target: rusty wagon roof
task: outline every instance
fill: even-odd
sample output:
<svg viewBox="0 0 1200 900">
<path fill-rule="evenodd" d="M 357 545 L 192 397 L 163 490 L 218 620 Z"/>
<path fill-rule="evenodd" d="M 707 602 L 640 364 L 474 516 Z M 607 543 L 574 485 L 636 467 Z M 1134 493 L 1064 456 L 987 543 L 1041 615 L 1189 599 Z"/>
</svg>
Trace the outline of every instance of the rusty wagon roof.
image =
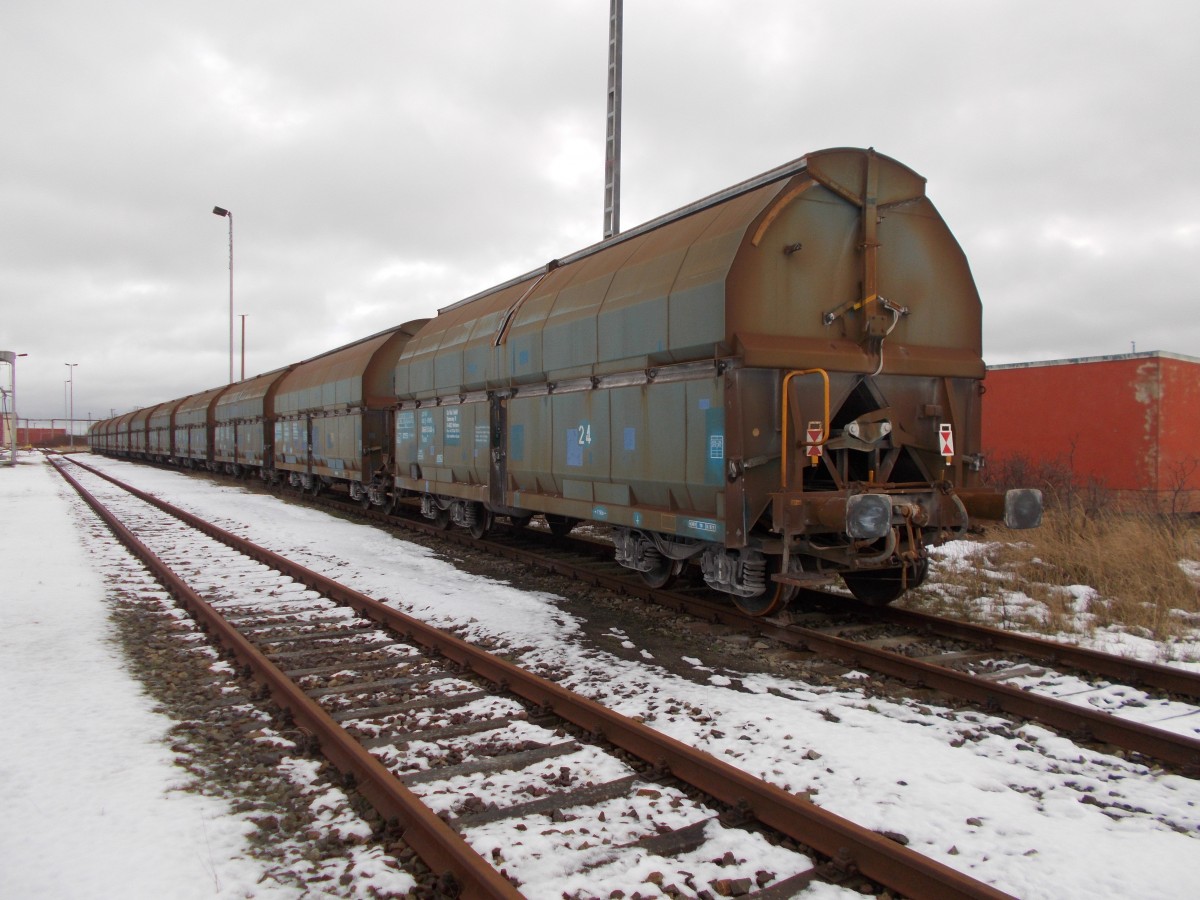
<svg viewBox="0 0 1200 900">
<path fill-rule="evenodd" d="M 401 349 L 427 320 L 421 319 L 399 325 L 301 362 L 281 378 L 275 391 L 275 410 L 281 415 L 309 410 L 390 405 L 392 401 L 391 380 L 393 367 Z"/>
</svg>

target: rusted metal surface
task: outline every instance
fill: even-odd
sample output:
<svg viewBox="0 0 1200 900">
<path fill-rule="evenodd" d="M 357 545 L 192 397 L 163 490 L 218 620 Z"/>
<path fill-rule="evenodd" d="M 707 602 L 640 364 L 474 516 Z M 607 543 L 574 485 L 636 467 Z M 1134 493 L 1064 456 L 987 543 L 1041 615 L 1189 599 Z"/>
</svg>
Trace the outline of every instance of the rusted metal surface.
<svg viewBox="0 0 1200 900">
<path fill-rule="evenodd" d="M 174 416 L 174 442 L 175 458 L 194 464 L 207 465 L 212 462 L 213 456 L 215 431 L 213 410 L 216 400 L 231 386 L 227 385 L 188 396 L 178 401 Z"/>
<path fill-rule="evenodd" d="M 963 639 L 985 646 L 1051 662 L 1116 679 L 1125 684 L 1145 686 L 1200 701 L 1200 673 L 1158 664 L 995 628 L 945 619 L 895 607 L 876 611 L 883 619 L 944 636 Z"/>
<path fill-rule="evenodd" d="M 858 667 L 911 682 L 994 709 L 1054 727 L 1069 735 L 1102 741 L 1170 763 L 1189 771 L 1200 771 L 1200 741 L 1099 711 L 1049 698 L 892 652 L 793 624 L 749 617 L 724 604 L 669 592 L 664 595 L 673 608 L 687 609 L 714 622 L 754 631 L 787 644 L 807 648 Z M 931 624 L 916 620 L 922 627 L 986 644 L 995 639 L 995 646 L 1027 653 L 1035 658 L 1058 659 L 1084 670 L 1118 677 L 1125 671 L 1131 679 L 1194 697 L 1200 688 L 1200 679 L 1191 674 L 1011 634 L 992 635 L 992 630 L 939 620 Z M 902 622 L 913 614 L 889 609 L 887 614 Z M 562 564 L 560 570 L 567 575 L 570 564 Z"/>
<path fill-rule="evenodd" d="M 176 410 L 186 397 L 159 404 L 150 415 L 147 425 L 147 454 L 150 458 L 163 461 L 174 457 L 174 419 Z"/>
<path fill-rule="evenodd" d="M 129 420 L 129 449 L 131 454 L 135 456 L 143 456 L 148 452 L 149 442 L 149 419 L 158 408 L 162 404 L 144 408 L 135 412 Z"/>
<path fill-rule="evenodd" d="M 426 320 L 416 320 L 334 350 L 291 367 L 275 385 L 273 436 L 275 469 L 304 474 L 306 478 L 319 477 L 357 482 L 366 480 L 390 458 L 391 422 L 388 411 L 394 400 L 392 382 L 397 357 Z"/>
<path fill-rule="evenodd" d="M 409 616 L 102 473 L 95 473 L 244 554 L 290 575 L 296 581 L 348 605 L 373 620 L 386 625 L 485 678 L 595 734 L 768 825 L 848 865 L 865 875 L 909 896 L 1002 898 L 1008 895 L 811 804 L 808 800 L 791 794 L 495 656 L 445 632 Z"/>
<path fill-rule="evenodd" d="M 116 453 L 122 456 L 127 456 L 131 455 L 132 440 L 131 435 L 131 423 L 137 411 L 118 416 L 114 422 L 112 432 L 112 444 Z"/>
<path fill-rule="evenodd" d="M 294 365 L 284 376 L 276 389 L 275 408 L 278 415 L 331 410 L 349 407 L 377 407 L 391 402 L 393 369 L 398 355 L 427 320 L 419 319 L 400 325 Z"/>
<path fill-rule="evenodd" d="M 1200 741 L 1111 715 L 949 669 L 819 632 L 793 626 L 788 630 L 807 646 L 847 663 L 917 683 L 981 705 L 1052 726 L 1069 735 L 1105 742 L 1193 771 L 1200 771 Z"/>
<path fill-rule="evenodd" d="M 280 381 L 292 368 L 286 367 L 236 383 L 220 396 L 214 408 L 214 457 L 216 462 L 242 466 L 260 467 L 272 459 L 274 408 L 274 397 Z"/>
<path fill-rule="evenodd" d="M 89 446 L 92 452 L 97 453 L 108 453 L 112 449 L 109 445 L 109 433 L 112 426 L 112 419 L 95 422 L 90 426 L 88 438 Z"/>
</svg>

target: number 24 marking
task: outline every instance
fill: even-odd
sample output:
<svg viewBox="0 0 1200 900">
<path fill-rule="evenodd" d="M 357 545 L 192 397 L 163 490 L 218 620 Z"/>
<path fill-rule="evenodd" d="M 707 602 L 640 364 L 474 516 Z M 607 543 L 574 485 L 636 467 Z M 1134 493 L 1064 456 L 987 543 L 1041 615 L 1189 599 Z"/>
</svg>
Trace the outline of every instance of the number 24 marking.
<svg viewBox="0 0 1200 900">
<path fill-rule="evenodd" d="M 582 446 L 583 445 L 592 444 L 592 438 L 590 424 L 586 423 L 578 425 L 578 444 Z"/>
</svg>

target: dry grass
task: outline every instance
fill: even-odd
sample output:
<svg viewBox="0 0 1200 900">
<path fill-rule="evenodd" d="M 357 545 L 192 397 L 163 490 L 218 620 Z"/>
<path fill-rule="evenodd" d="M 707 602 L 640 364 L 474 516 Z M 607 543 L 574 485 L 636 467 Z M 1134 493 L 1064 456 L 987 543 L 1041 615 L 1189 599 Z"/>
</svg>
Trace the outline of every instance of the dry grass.
<svg viewBox="0 0 1200 900">
<path fill-rule="evenodd" d="M 1200 591 L 1179 563 L 1200 558 L 1200 531 L 1173 520 L 1157 516 L 1109 514 L 1088 517 L 1059 511 L 1048 517 L 1042 532 L 1035 539 L 1043 554 L 1040 568 L 1045 571 L 1047 583 L 1062 586 L 1081 584 L 1094 588 L 1098 596 L 1088 604 L 1097 626 L 1120 625 L 1160 640 L 1180 635 L 1180 627 L 1190 625 L 1200 610 Z"/>
<path fill-rule="evenodd" d="M 1078 505 L 1048 509 L 1042 528 L 1026 532 L 989 531 L 969 556 L 937 566 L 926 586 L 915 592 L 909 605 L 965 618 L 1033 628 L 1046 632 L 1090 632 L 1111 626 L 1154 641 L 1195 640 L 1200 632 L 1200 593 L 1195 562 L 1200 560 L 1200 524 L 1172 517 L 1087 510 Z"/>
<path fill-rule="evenodd" d="M 1178 490 L 1152 510 L 1119 509 L 1115 496 L 1094 480 L 1078 477 L 1071 453 L 1062 459 L 1034 461 L 1016 457 L 989 468 L 988 479 L 994 487 L 1038 486 L 1044 493 L 1047 509 L 1042 528 L 1023 532 L 989 529 L 967 557 L 937 563 L 926 585 L 913 594 L 909 605 L 977 621 L 1049 633 L 1073 633 L 1091 636 L 1104 628 L 1159 642 L 1162 654 L 1172 657 L 1179 648 L 1192 657 L 1200 643 L 1200 518 L 1175 514 L 1184 507 L 1186 481 L 1200 465 L 1200 459 L 1181 470 Z"/>
</svg>

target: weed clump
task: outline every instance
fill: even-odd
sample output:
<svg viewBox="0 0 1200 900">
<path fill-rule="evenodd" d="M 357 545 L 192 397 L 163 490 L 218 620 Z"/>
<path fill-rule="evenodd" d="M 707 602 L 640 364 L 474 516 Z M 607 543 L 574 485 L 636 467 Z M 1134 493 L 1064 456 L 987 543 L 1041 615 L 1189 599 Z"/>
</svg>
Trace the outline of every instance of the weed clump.
<svg viewBox="0 0 1200 900">
<path fill-rule="evenodd" d="M 1169 509 L 1146 509 L 1114 497 L 1094 483 L 1076 485 L 1062 466 L 1035 471 L 1025 466 L 1007 474 L 1017 481 L 1042 487 L 1046 498 L 1046 513 L 1041 528 L 1019 532 L 987 528 L 970 542 L 959 542 L 946 552 L 935 551 L 933 567 L 927 583 L 900 602 L 904 605 L 965 619 L 1047 633 L 1091 633 L 1110 628 L 1156 641 L 1195 640 L 1200 632 L 1200 520 Z"/>
</svg>

